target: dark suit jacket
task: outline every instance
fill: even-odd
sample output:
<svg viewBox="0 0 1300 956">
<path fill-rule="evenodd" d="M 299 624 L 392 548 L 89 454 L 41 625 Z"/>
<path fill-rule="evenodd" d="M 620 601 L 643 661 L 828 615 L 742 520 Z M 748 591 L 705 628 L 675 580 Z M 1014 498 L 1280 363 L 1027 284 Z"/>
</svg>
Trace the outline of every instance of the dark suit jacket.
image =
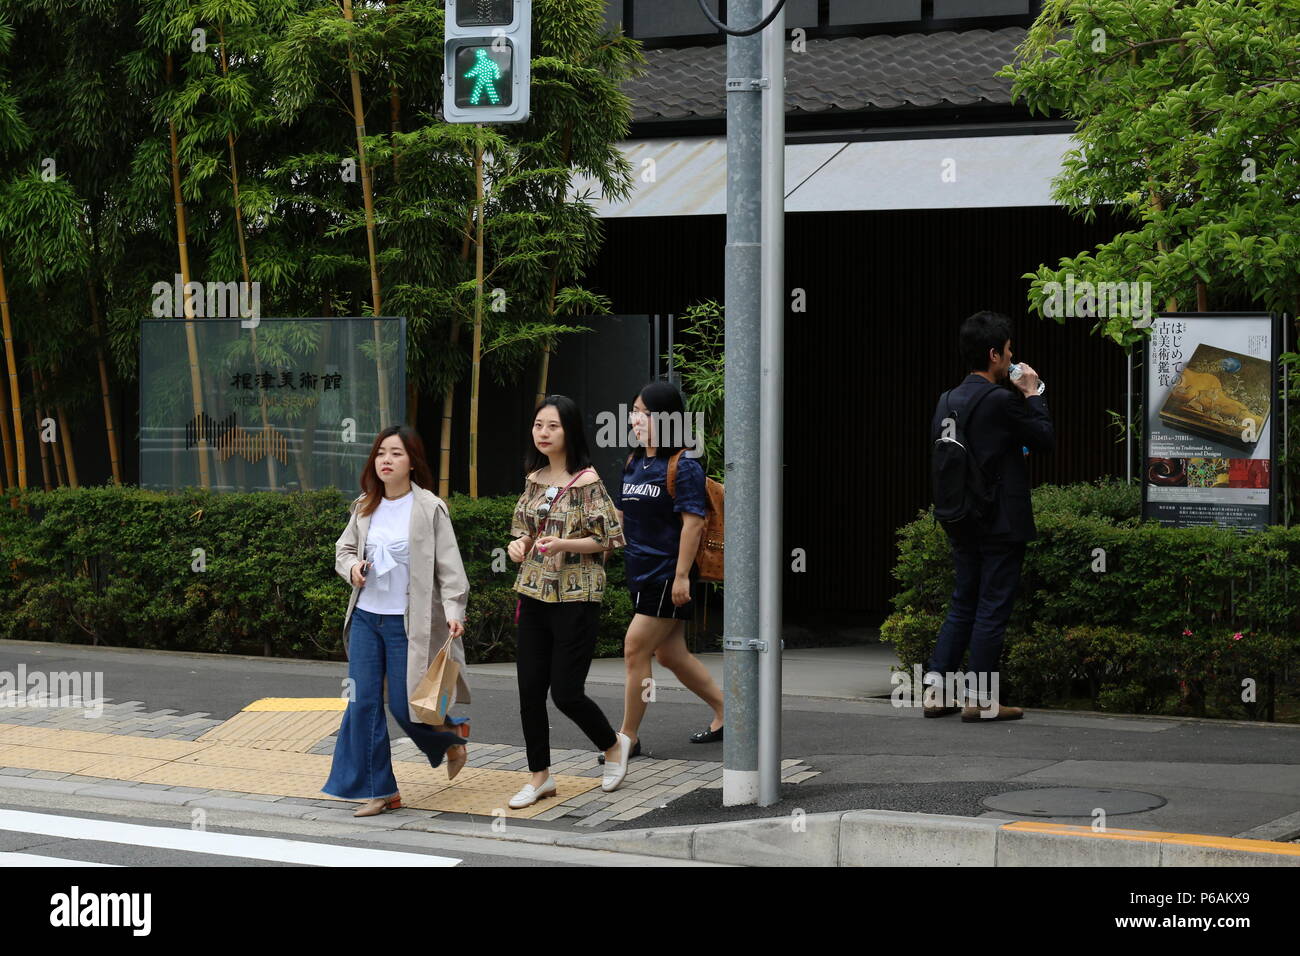
<svg viewBox="0 0 1300 956">
<path fill-rule="evenodd" d="M 988 479 L 998 484 L 997 505 L 990 532 L 980 540 L 1029 541 L 1036 537 L 1031 501 L 1027 462 L 1022 448 L 1027 447 L 1031 453 L 1046 453 L 1054 450 L 1054 428 L 1045 400 L 1042 396 L 1025 397 L 1015 386 L 993 386 L 982 376 L 972 373 L 951 391 L 946 402 L 941 395 L 932 420 L 932 442 L 940 438 L 949 403 L 956 414 L 968 446 Z M 994 389 L 977 407 L 971 420 L 963 417 L 964 410 L 985 391 Z"/>
</svg>

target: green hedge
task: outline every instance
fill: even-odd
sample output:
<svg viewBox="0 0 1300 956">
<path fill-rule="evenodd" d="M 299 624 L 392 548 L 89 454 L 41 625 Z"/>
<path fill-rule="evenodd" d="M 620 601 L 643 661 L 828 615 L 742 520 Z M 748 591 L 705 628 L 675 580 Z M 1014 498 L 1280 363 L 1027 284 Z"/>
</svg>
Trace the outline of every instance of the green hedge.
<svg viewBox="0 0 1300 956">
<path fill-rule="evenodd" d="M 346 524 L 351 496 L 332 489 L 305 493 L 210 493 L 195 489 L 171 493 L 107 486 L 52 491 L 10 489 L 5 498 L 16 497 L 23 509 L 0 508 L 0 637 L 160 649 L 334 659 L 343 658 L 341 626 L 351 591 L 334 570 L 334 542 Z M 448 503 L 471 587 L 464 644 L 469 663 L 513 660 L 515 593 L 512 589 L 517 566 L 492 551 L 506 545 L 515 497 L 471 499 L 457 494 Z M 597 655 L 619 656 L 631 609 L 620 555 L 610 558 Z M 192 569 L 195 548 L 205 549 L 206 568 Z"/>
<path fill-rule="evenodd" d="M 1092 485 L 1044 486 L 1033 492 L 1039 537 L 1027 550 L 1021 592 L 1008 627 L 1001 678 L 1020 704 L 1082 703 L 1100 710 L 1246 718 L 1300 718 L 1300 607 L 1300 528 L 1273 527 L 1252 535 L 1216 528 L 1173 529 L 1140 520 L 1140 488 L 1111 480 Z M 926 665 L 954 584 L 947 536 L 926 511 L 898 531 L 899 549 L 894 575 L 901 586 L 893 600 L 895 610 L 882 626 L 882 639 L 895 643 L 904 669 Z M 1255 701 L 1243 701 L 1243 679 L 1254 680 Z"/>
</svg>

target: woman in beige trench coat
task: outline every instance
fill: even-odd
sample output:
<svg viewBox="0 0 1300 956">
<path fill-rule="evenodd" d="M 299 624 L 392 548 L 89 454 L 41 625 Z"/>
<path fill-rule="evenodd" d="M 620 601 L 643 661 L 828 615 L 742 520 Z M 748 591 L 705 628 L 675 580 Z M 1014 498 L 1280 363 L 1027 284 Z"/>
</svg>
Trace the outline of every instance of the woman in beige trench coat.
<svg viewBox="0 0 1300 956">
<path fill-rule="evenodd" d="M 321 791 L 341 799 L 369 801 L 355 813 L 364 817 L 402 806 L 393 770 L 382 692 L 387 681 L 389 712 L 436 768 L 447 758 L 449 778 L 454 778 L 467 759 L 468 719 L 449 717 L 438 729 L 420 722 L 409 701 L 436 654 L 451 640 L 450 657 L 461 665 L 456 701 L 469 702 L 470 694 L 464 679 L 463 625 L 468 594 L 468 582 L 445 503 L 428 489 L 433 481 L 418 433 L 404 425 L 388 427 L 377 436 L 362 474 L 363 494 L 352 504 L 350 521 L 336 543 L 336 571 L 354 587 L 343 624 L 352 693 L 338 734 L 330 775 Z"/>
</svg>

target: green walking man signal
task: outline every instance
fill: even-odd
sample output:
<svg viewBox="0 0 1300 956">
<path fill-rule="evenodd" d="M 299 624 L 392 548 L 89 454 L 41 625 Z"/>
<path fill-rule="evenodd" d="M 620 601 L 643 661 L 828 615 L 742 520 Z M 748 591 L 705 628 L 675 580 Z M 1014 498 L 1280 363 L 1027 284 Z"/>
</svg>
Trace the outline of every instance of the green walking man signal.
<svg viewBox="0 0 1300 956">
<path fill-rule="evenodd" d="M 445 23 L 443 112 L 447 123 L 509 123 L 526 121 L 531 113 L 529 104 L 532 0 L 447 0 Z"/>
<path fill-rule="evenodd" d="M 470 105 L 478 105 L 481 101 L 481 96 L 485 93 L 491 104 L 496 105 L 500 99 L 495 85 L 502 77 L 502 70 L 490 58 L 486 49 L 480 47 L 474 50 L 475 66 L 465 73 L 465 78 L 475 80 L 469 99 Z"/>
</svg>

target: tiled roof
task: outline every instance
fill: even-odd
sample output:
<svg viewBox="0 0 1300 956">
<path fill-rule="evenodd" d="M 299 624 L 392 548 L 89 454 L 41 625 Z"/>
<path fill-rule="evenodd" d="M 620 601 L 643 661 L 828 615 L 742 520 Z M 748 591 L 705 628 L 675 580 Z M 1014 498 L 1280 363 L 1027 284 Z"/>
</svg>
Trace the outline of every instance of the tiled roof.
<svg viewBox="0 0 1300 956">
<path fill-rule="evenodd" d="M 994 78 L 994 73 L 1011 61 L 1026 32 L 1022 26 L 993 30 L 980 29 L 894 36 L 846 37 L 808 40 L 805 53 L 786 52 L 787 113 L 824 113 L 832 110 L 853 111 L 958 105 L 1010 103 L 1010 82 Z M 719 45 L 707 47 L 665 48 L 646 50 L 646 71 L 623 87 L 633 101 L 633 122 L 723 117 L 725 110 L 726 47 Z"/>
</svg>

